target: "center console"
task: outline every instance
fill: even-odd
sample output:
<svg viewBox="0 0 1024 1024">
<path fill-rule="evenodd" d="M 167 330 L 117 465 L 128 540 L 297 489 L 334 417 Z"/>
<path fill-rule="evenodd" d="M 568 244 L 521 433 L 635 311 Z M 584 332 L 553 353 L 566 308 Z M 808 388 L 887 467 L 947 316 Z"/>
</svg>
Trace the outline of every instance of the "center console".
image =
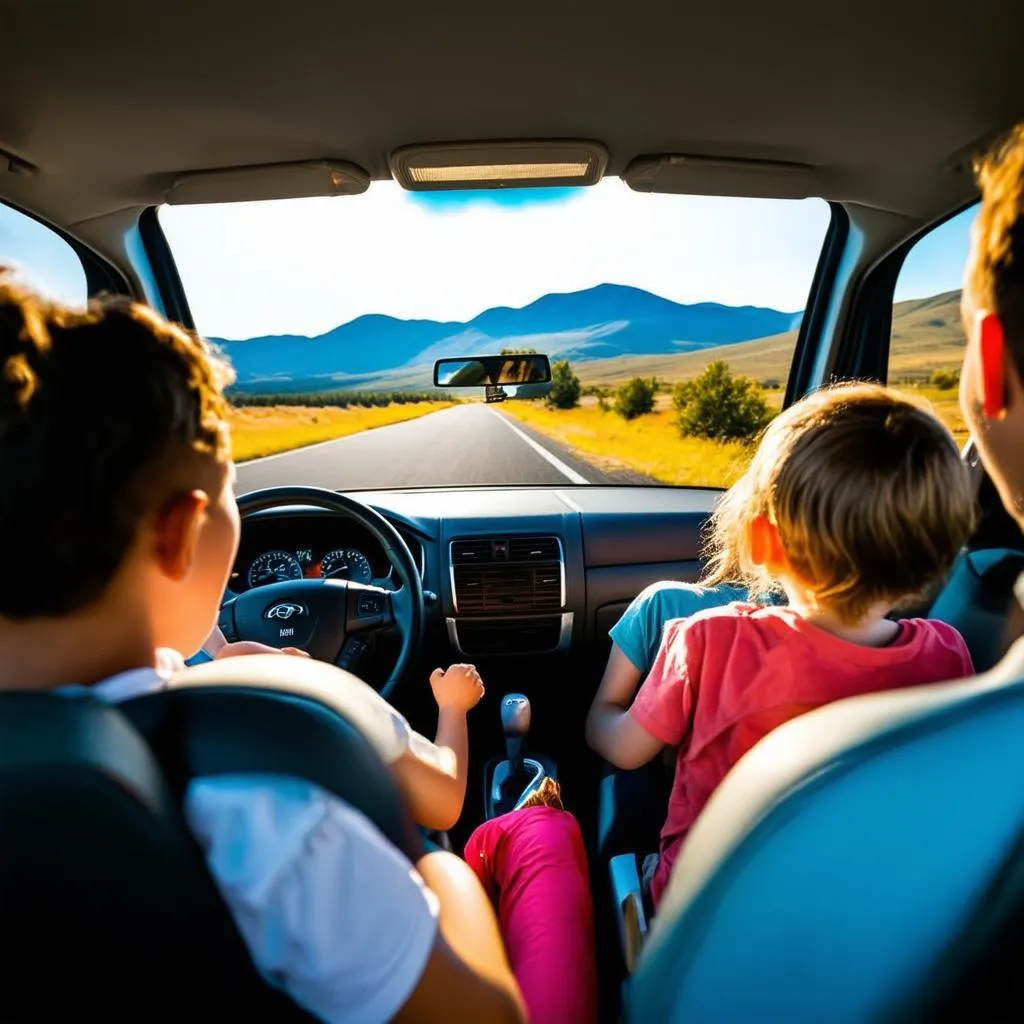
<svg viewBox="0 0 1024 1024">
<path fill-rule="evenodd" d="M 527 697 L 513 692 L 502 697 L 500 712 L 506 747 L 506 757 L 492 759 L 485 768 L 484 785 L 486 817 L 490 819 L 523 806 L 540 787 L 546 777 L 558 782 L 557 767 L 552 761 L 538 754 L 524 755 L 523 748 L 531 723 L 531 706 Z"/>
<path fill-rule="evenodd" d="M 452 613 L 445 618 L 451 647 L 465 657 L 514 654 L 544 654 L 566 649 L 571 645 L 574 615 L 567 607 L 565 546 L 561 537 L 551 534 L 487 536 L 475 535 L 456 537 L 449 542 L 447 553 Z"/>
</svg>

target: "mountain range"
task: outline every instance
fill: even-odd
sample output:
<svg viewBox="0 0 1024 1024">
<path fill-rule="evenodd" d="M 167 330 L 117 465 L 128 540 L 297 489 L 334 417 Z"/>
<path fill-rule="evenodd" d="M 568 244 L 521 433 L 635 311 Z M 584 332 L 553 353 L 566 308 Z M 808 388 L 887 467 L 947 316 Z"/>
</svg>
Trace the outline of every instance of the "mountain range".
<svg viewBox="0 0 1024 1024">
<path fill-rule="evenodd" d="M 644 355 L 589 361 L 576 367 L 584 385 L 615 387 L 634 377 L 655 377 L 667 381 L 685 380 L 699 374 L 712 358 L 724 358 L 732 371 L 763 383 L 784 382 L 789 374 L 797 341 L 797 330 L 791 330 L 781 334 L 733 344 L 714 354 L 707 351 L 669 355 Z M 902 301 L 893 306 L 889 362 L 889 378 L 892 383 L 926 379 L 936 370 L 956 371 L 962 362 L 965 339 L 961 323 L 959 290 Z"/>
<path fill-rule="evenodd" d="M 240 340 L 214 339 L 235 366 L 238 390 L 247 393 L 293 392 L 340 389 L 387 390 L 430 386 L 432 361 L 442 357 L 494 354 L 504 347 L 529 348 L 576 363 L 642 356 L 679 356 L 707 349 L 783 334 L 798 328 L 802 314 L 750 306 L 734 307 L 713 303 L 680 304 L 637 288 L 605 283 L 582 291 L 546 295 L 521 308 L 494 307 L 465 322 L 403 320 L 380 314 L 363 315 L 316 337 L 273 335 Z"/>
</svg>

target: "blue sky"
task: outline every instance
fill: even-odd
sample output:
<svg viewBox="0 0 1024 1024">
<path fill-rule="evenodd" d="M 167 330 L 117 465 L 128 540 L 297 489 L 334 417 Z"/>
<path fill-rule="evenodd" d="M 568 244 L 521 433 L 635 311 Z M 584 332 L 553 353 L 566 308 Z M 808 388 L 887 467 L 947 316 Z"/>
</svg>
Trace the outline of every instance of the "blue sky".
<svg viewBox="0 0 1024 1024">
<path fill-rule="evenodd" d="M 826 205 L 817 199 L 800 202 L 638 194 L 611 178 L 592 188 L 411 194 L 390 182 L 377 182 L 361 197 L 166 208 L 160 212 L 199 330 L 211 336 L 238 338 L 271 333 L 318 334 L 364 313 L 464 321 L 494 305 L 522 306 L 549 292 L 573 291 L 606 282 L 636 286 L 680 302 L 710 301 L 797 311 L 803 307 L 829 218 Z M 84 295 L 84 276 L 66 245 L 26 217 L 0 207 L 0 259 L 15 257 L 32 283 L 62 298 L 75 301 Z M 897 300 L 925 296 L 959 287 L 973 209 L 939 227 L 911 251 L 897 285 Z"/>
<path fill-rule="evenodd" d="M 973 205 L 922 237 L 907 255 L 898 280 L 895 293 L 896 301 L 913 298 L 923 298 L 937 293 L 960 288 L 969 247 L 970 229 L 978 207 Z"/>
</svg>

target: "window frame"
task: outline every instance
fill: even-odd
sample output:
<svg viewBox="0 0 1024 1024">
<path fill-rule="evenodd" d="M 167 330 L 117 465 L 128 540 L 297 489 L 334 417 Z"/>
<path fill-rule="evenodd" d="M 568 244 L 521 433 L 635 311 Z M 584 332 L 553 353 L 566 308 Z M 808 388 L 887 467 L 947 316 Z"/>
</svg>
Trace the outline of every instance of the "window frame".
<svg viewBox="0 0 1024 1024">
<path fill-rule="evenodd" d="M 883 384 L 888 383 L 888 375 L 895 290 L 906 259 L 917 243 L 952 219 L 978 204 L 980 197 L 974 196 L 941 217 L 921 226 L 866 273 L 856 287 L 852 297 L 846 332 L 837 345 L 833 372 L 837 379 L 871 380 Z"/>
<path fill-rule="evenodd" d="M 127 278 L 113 263 L 101 256 L 74 236 L 59 226 L 19 204 L 0 196 L 0 205 L 12 210 L 48 229 L 68 244 L 79 260 L 85 273 L 87 296 L 91 298 L 102 293 L 119 294 L 134 297 L 134 291 L 131 287 Z"/>
</svg>

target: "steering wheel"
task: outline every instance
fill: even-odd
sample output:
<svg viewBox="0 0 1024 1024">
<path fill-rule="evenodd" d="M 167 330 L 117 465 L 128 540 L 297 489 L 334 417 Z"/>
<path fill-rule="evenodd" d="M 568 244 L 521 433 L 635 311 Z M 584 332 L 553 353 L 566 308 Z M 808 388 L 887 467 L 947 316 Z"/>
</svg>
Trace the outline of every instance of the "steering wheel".
<svg viewBox="0 0 1024 1024">
<path fill-rule="evenodd" d="M 252 491 L 237 498 L 242 523 L 259 511 L 290 505 L 314 506 L 355 522 L 369 531 L 383 548 L 402 587 L 396 591 L 334 578 L 310 578 L 282 581 L 253 588 L 222 603 L 218 623 L 227 640 L 253 640 L 276 647 L 295 646 L 316 658 L 350 671 L 366 647 L 371 634 L 395 625 L 401 636 L 401 646 L 393 670 L 378 692 L 387 699 L 418 653 L 423 641 L 425 613 L 422 580 L 410 549 L 394 526 L 372 508 L 343 495 L 317 487 L 285 486 Z"/>
</svg>

